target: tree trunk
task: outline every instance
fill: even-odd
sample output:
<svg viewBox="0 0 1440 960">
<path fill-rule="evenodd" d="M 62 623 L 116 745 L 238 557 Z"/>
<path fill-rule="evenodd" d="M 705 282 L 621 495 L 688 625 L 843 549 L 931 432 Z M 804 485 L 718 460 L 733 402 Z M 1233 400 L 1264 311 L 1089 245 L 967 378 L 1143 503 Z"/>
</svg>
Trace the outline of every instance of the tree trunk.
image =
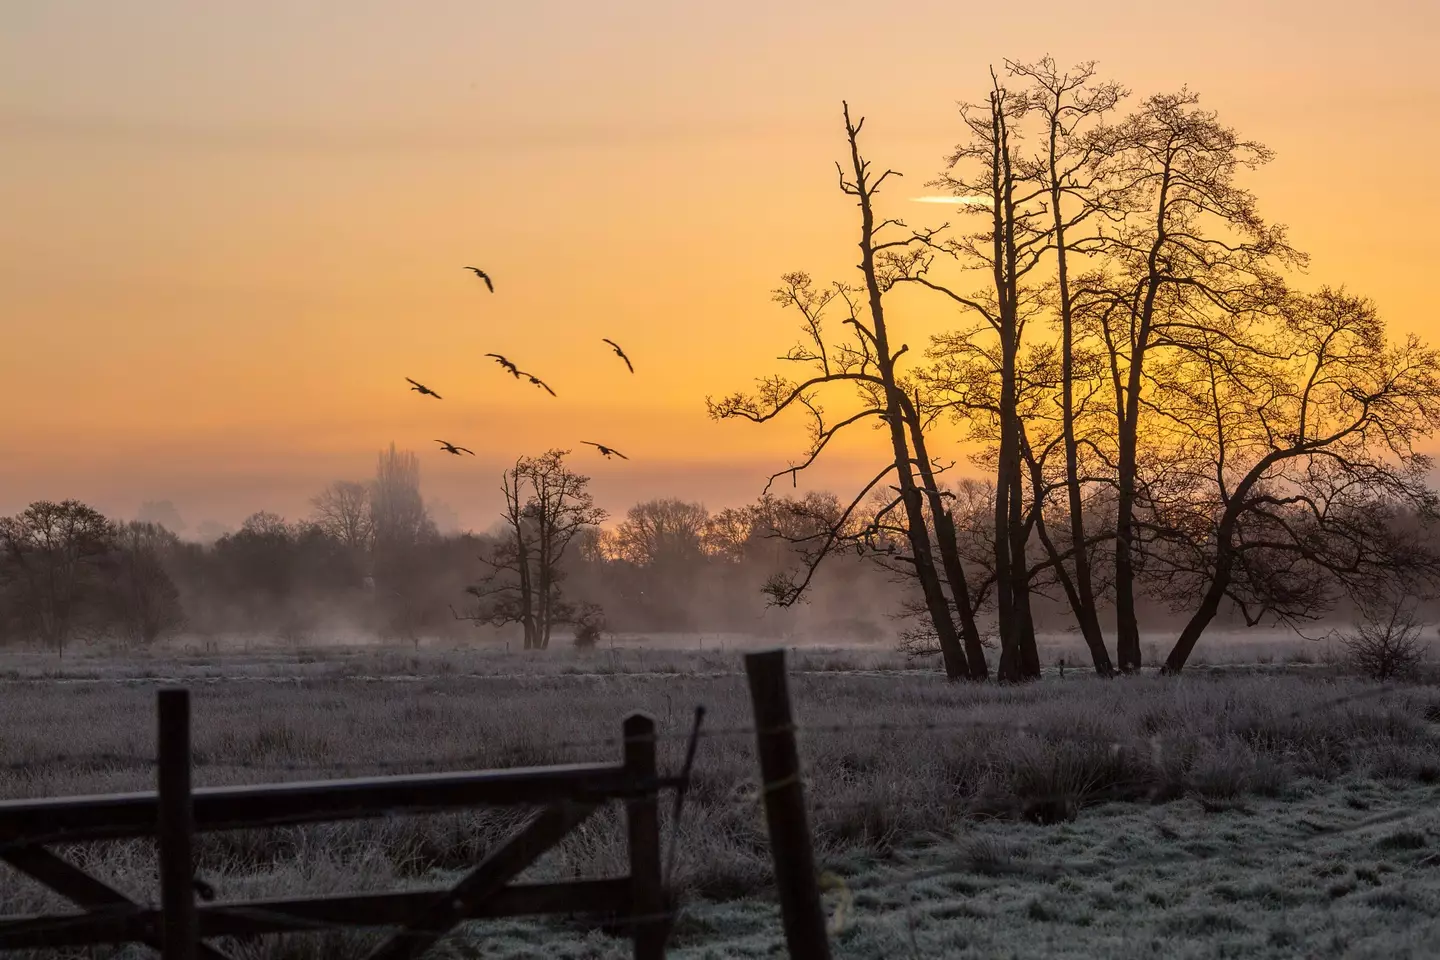
<svg viewBox="0 0 1440 960">
<path fill-rule="evenodd" d="M 1018 445 L 1019 422 L 1017 417 L 1017 445 L 1010 502 L 1010 516 L 1013 606 L 1012 613 L 1015 623 L 1020 680 L 1039 679 L 1040 668 L 1030 596 L 1030 570 L 1028 560 L 1029 525 L 1024 521 L 1024 517 Z"/>
<path fill-rule="evenodd" d="M 524 636 L 524 650 L 535 649 L 536 639 L 534 608 L 534 594 L 530 569 L 528 547 L 524 539 L 523 532 L 517 527 L 516 533 L 517 541 L 517 565 L 520 583 L 521 605 L 520 617 Z"/>
<path fill-rule="evenodd" d="M 963 649 L 955 652 L 956 668 L 963 664 L 965 673 L 971 680 L 982 681 L 988 677 L 988 667 L 971 600 L 965 572 L 959 554 L 953 517 L 944 505 L 929 457 L 917 411 L 911 403 L 906 405 L 906 419 L 915 451 L 915 458 L 928 499 L 945 576 L 950 585 L 954 606 L 959 619 Z M 947 661 L 947 674 L 951 674 L 951 664 Z M 942 655 L 950 656 L 942 647 Z"/>
<path fill-rule="evenodd" d="M 1068 272 L 1068 249 L 1065 236 L 1065 219 L 1062 212 L 1063 193 L 1059 180 L 1058 157 L 1059 103 L 1051 116 L 1049 157 L 1051 201 L 1055 239 L 1062 332 L 1062 431 L 1066 471 L 1065 476 L 1074 567 L 1073 586 L 1067 574 L 1063 580 L 1067 596 L 1097 673 L 1107 678 L 1114 672 L 1100 625 L 1087 546 L 1083 509 L 1083 493 L 1080 475 L 1074 392 L 1074 312 Z M 1058 573 L 1066 573 L 1056 551 L 1047 544 Z"/>
<path fill-rule="evenodd" d="M 1114 670 L 1096 620 L 1094 631 L 1086 629 L 1080 613 L 1087 608 L 1078 588 L 1078 584 L 1072 579 L 1048 533 L 1043 512 L 1043 476 L 1039 465 L 1032 455 L 1026 458 L 1029 464 L 1037 534 L 1073 611 L 1081 622 L 1081 632 L 1090 654 L 1096 673 L 1103 677 L 1113 676 Z M 1082 542 L 1076 549 L 1077 554 L 1085 549 Z M 1092 605 L 1089 609 L 1093 616 L 1094 611 Z"/>
<path fill-rule="evenodd" d="M 858 146 L 858 128 L 851 124 L 846 105 L 845 117 L 855 179 L 855 189 L 862 215 L 862 233 L 859 244 L 862 255 L 861 268 L 865 281 L 873 325 L 878 367 L 886 395 L 886 410 L 898 483 L 906 514 L 907 533 L 926 606 L 945 658 L 947 678 L 954 680 L 968 676 L 968 668 L 935 564 L 920 492 L 915 482 L 905 430 L 903 397 L 895 383 L 893 356 L 889 344 L 881 291 L 875 265 L 874 237 L 875 223 L 866 163 L 861 159 Z"/>
</svg>

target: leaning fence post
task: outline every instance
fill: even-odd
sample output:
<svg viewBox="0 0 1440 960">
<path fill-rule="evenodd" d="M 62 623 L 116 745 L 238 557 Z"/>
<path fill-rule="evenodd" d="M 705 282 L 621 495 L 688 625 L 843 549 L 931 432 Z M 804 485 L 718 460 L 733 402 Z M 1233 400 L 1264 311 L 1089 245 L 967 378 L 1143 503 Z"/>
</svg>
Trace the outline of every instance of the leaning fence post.
<svg viewBox="0 0 1440 960">
<path fill-rule="evenodd" d="M 158 725 L 158 816 L 157 832 L 163 931 L 163 960 L 195 960 L 198 937 L 198 925 L 194 899 L 193 839 L 194 821 L 191 787 L 191 740 L 189 690 L 181 688 L 159 690 L 157 701 Z"/>
<path fill-rule="evenodd" d="M 745 655 L 745 663 L 752 702 L 762 780 L 762 793 L 786 940 L 792 960 L 830 960 L 830 952 L 804 798 L 795 730 L 785 668 L 785 650 L 779 649 Z"/>
<path fill-rule="evenodd" d="M 623 746 L 624 764 L 633 785 L 638 783 L 642 789 L 627 800 L 628 837 L 630 866 L 632 931 L 635 960 L 654 960 L 665 957 L 665 942 L 668 934 L 667 897 L 661 872 L 661 848 L 659 822 L 655 720 L 647 714 L 639 711 L 627 717 L 623 724 Z"/>
</svg>

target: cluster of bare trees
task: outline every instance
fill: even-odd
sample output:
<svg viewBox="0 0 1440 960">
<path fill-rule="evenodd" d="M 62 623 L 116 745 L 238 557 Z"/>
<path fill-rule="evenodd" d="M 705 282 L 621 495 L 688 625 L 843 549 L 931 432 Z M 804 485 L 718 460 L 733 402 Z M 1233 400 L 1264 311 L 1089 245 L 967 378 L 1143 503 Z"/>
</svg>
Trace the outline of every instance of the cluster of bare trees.
<svg viewBox="0 0 1440 960">
<path fill-rule="evenodd" d="M 184 621 L 177 590 L 165 567 L 166 553 L 179 541 L 162 527 L 146 522 L 115 523 L 84 503 L 68 500 L 61 502 L 37 501 L 13 517 L 0 518 L 0 637 L 24 632 L 63 655 L 68 643 L 77 636 L 112 636 L 131 642 L 148 642 Z"/>
<path fill-rule="evenodd" d="M 712 416 L 763 422 L 798 407 L 813 421 L 808 457 L 777 477 L 808 468 L 842 430 L 868 422 L 886 434 L 884 463 L 826 530 L 808 540 L 806 565 L 776 592 L 778 603 L 795 603 L 823 558 L 853 545 L 911 577 L 950 678 L 989 676 L 981 619 L 999 638 L 998 679 L 1012 681 L 1038 676 L 1033 597 L 1063 596 L 1100 674 L 1141 669 L 1139 593 L 1151 588 L 1190 611 L 1163 667 L 1178 672 L 1223 604 L 1235 605 L 1248 623 L 1318 618 L 1340 597 L 1385 588 L 1421 589 L 1438 569 L 1424 533 L 1437 508 L 1416 443 L 1440 426 L 1439 355 L 1413 337 L 1391 340 L 1372 303 L 1338 288 L 1298 289 L 1291 282 L 1306 258 L 1262 215 L 1242 176 L 1271 158 L 1265 146 L 1241 138 L 1187 90 L 1131 101 L 1129 90 L 1097 79 L 1092 63 L 1064 72 L 1047 58 L 1034 64 L 1007 63 L 1004 81 L 992 71 L 986 101 L 960 108 L 964 138 L 932 185 L 949 191 L 976 228 L 913 229 L 876 211 L 876 196 L 895 171 L 876 172 L 861 153 L 859 122 L 843 115 L 850 156 L 840 168 L 839 186 L 859 206 L 860 283 L 817 284 L 805 273 L 788 274 L 775 299 L 802 315 L 803 340 L 786 357 L 806 373 L 762 379 L 755 390 L 708 402 Z M 951 312 L 953 328 L 931 334 L 923 359 L 893 340 L 887 313 L 902 290 L 910 303 Z M 938 452 L 946 425 L 989 481 L 947 486 Z M 1114 617 L 1115 660 L 1108 649 L 1101 616 Z"/>
</svg>

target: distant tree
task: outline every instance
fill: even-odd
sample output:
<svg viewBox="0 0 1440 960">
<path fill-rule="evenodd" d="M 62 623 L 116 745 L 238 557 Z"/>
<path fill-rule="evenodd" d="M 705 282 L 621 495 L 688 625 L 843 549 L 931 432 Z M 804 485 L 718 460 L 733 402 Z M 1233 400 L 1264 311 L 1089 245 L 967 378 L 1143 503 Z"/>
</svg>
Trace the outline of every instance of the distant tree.
<svg viewBox="0 0 1440 960">
<path fill-rule="evenodd" d="M 419 457 L 412 451 L 398 451 L 393 442 L 388 450 L 380 452 L 375 477 L 371 484 L 369 500 L 372 533 L 377 553 L 384 554 L 412 547 L 433 532 L 433 525 L 428 516 L 421 493 Z"/>
<path fill-rule="evenodd" d="M 326 533 L 359 557 L 365 556 L 371 547 L 374 529 L 374 521 L 371 511 L 371 487 L 359 481 L 334 481 L 311 500 L 313 521 Z"/>
<path fill-rule="evenodd" d="M 98 511 L 74 499 L 61 502 L 36 501 L 15 517 L 0 519 L 0 560 L 7 569 L 7 581 L 22 624 L 63 656 L 65 645 L 80 622 L 88 601 L 99 594 L 103 563 L 115 547 L 115 526 Z"/>
<path fill-rule="evenodd" d="M 417 561 L 421 545 L 434 540 L 438 535 L 424 505 L 421 489 L 419 457 L 412 451 L 398 451 L 393 443 L 378 458 L 376 474 L 370 488 L 370 508 L 373 548 L 371 573 L 377 597 L 388 619 L 387 629 L 397 635 L 415 640 L 419 629 L 430 620 L 423 599 L 426 573 Z"/>
<path fill-rule="evenodd" d="M 151 644 L 167 631 L 179 627 L 185 620 L 178 589 L 168 571 L 168 564 L 180 544 L 178 535 L 157 523 L 133 521 L 118 527 L 116 539 L 116 558 L 111 570 L 110 580 L 113 615 L 123 635 L 132 642 Z"/>
<path fill-rule="evenodd" d="M 640 566 L 664 565 L 673 567 L 692 565 L 704 556 L 704 539 L 710 517 L 705 505 L 672 498 L 645 501 L 632 506 L 615 530 L 615 549 L 619 557 Z"/>
<path fill-rule="evenodd" d="M 525 650 L 537 647 L 536 617 L 532 558 L 534 524 L 528 513 L 529 495 L 525 482 L 527 459 L 522 457 L 501 475 L 505 506 L 500 526 L 479 557 L 484 569 L 480 582 L 467 587 L 465 591 L 476 600 L 476 608 L 464 618 L 497 626 L 513 623 L 521 624 Z"/>
<path fill-rule="evenodd" d="M 588 486 L 591 478 L 571 471 L 563 461 L 569 450 L 553 449 L 538 457 L 520 457 L 513 468 L 505 472 L 503 485 L 507 504 L 502 536 L 481 559 L 486 569 L 479 583 L 466 589 L 477 600 L 477 606 L 462 618 L 492 624 L 519 623 L 523 626 L 525 649 L 547 649 L 554 624 L 573 623 L 582 615 L 590 620 L 600 615 L 596 607 L 575 604 L 563 596 L 566 553 L 575 541 L 585 542 L 589 532 L 606 519 L 606 511 L 596 507 Z"/>
<path fill-rule="evenodd" d="M 292 573 L 294 553 L 291 529 L 281 516 L 261 510 L 246 518 L 238 530 L 220 537 L 213 546 L 212 553 L 218 576 L 217 589 L 229 599 L 228 607 L 236 608 L 251 627 L 266 628 L 275 626 L 283 610 L 287 608 L 294 587 Z"/>
</svg>

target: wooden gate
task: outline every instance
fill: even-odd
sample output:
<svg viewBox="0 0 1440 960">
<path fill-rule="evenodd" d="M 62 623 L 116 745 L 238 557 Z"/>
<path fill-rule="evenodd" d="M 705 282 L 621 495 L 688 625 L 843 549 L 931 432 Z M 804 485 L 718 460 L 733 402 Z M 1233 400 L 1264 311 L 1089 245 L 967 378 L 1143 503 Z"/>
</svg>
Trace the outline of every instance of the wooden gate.
<svg viewBox="0 0 1440 960">
<path fill-rule="evenodd" d="M 0 951 L 138 942 L 160 949 L 167 960 L 223 960 L 225 955 L 207 939 L 343 927 L 400 927 L 369 956 L 374 960 L 418 957 L 464 920 L 575 912 L 626 925 L 638 960 L 663 957 L 671 922 L 670 898 L 661 878 L 658 790 L 679 785 L 657 775 L 655 722 L 643 712 L 626 717 L 621 762 L 213 788 L 191 789 L 189 695 L 184 689 L 159 691 L 159 772 L 156 792 L 0 802 L 0 859 L 72 901 L 83 913 L 0 917 Z M 196 904 L 192 845 L 195 832 L 292 825 L 500 805 L 540 807 L 538 814 L 452 887 L 420 891 Z M 625 877 L 516 885 L 513 879 L 609 800 L 626 804 L 630 872 Z M 49 850 L 49 844 L 155 837 L 159 848 L 161 908 L 140 905 Z"/>
</svg>

